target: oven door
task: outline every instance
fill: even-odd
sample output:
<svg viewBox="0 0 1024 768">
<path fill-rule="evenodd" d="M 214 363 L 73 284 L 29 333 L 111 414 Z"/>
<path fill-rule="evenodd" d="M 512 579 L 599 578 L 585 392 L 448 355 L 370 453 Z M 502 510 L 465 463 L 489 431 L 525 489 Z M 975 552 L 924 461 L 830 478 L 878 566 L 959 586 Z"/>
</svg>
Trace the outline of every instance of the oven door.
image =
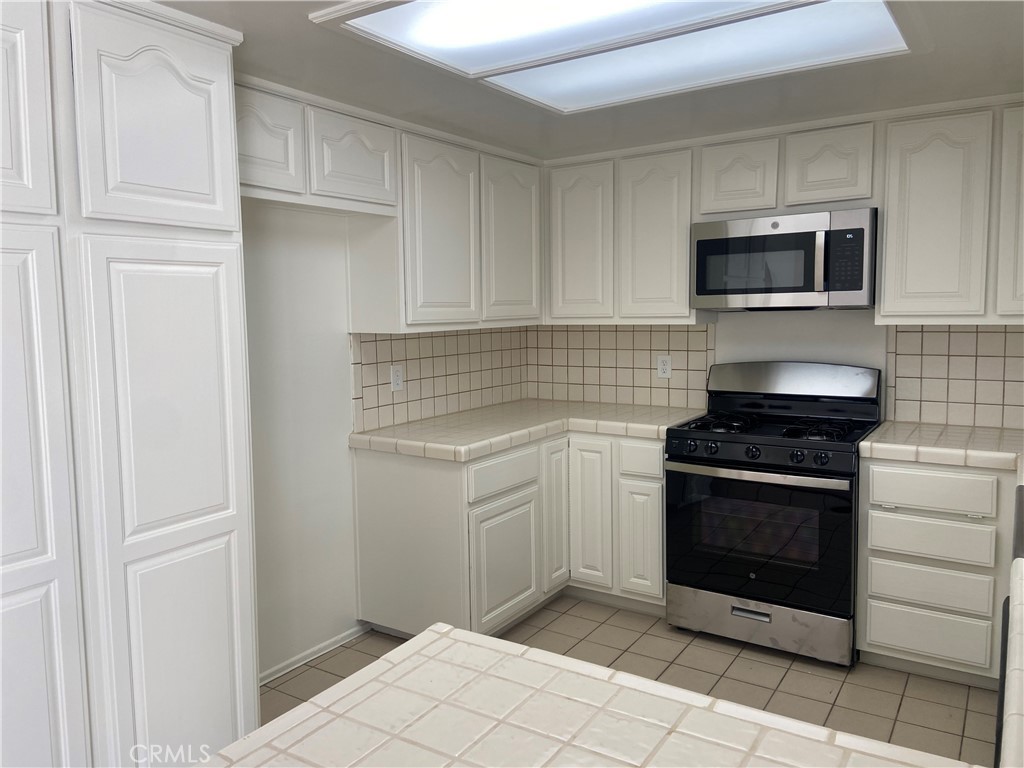
<svg viewBox="0 0 1024 768">
<path fill-rule="evenodd" d="M 851 618 L 855 560 L 855 484 L 848 478 L 811 477 L 679 463 L 666 460 L 666 570 L 668 583 L 760 602 L 779 605 L 845 619 Z"/>
</svg>

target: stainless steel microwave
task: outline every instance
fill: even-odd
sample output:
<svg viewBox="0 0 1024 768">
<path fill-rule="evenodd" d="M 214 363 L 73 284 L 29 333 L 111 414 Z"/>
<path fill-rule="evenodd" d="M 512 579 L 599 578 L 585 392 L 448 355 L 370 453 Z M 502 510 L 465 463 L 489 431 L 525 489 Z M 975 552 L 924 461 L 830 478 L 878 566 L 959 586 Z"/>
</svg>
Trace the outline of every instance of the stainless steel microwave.
<svg viewBox="0 0 1024 768">
<path fill-rule="evenodd" d="M 691 306 L 698 309 L 728 310 L 798 308 L 864 308 L 873 306 L 875 246 L 877 208 L 860 209 L 696 223 L 691 228 Z"/>
</svg>

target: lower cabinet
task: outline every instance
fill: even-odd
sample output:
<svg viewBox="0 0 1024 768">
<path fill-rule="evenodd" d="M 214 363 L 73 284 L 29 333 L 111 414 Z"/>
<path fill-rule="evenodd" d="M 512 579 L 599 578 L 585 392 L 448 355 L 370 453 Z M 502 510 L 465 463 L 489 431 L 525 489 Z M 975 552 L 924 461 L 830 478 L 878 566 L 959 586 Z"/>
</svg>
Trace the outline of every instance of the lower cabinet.
<svg viewBox="0 0 1024 768">
<path fill-rule="evenodd" d="M 567 583 L 570 577 L 569 529 L 569 442 L 567 437 L 544 444 L 541 451 L 541 481 L 543 517 L 542 590 L 547 593 Z"/>
<path fill-rule="evenodd" d="M 570 563 L 572 581 L 583 586 L 613 587 L 612 564 L 612 441 L 599 438 L 574 438 L 570 446 Z"/>
</svg>

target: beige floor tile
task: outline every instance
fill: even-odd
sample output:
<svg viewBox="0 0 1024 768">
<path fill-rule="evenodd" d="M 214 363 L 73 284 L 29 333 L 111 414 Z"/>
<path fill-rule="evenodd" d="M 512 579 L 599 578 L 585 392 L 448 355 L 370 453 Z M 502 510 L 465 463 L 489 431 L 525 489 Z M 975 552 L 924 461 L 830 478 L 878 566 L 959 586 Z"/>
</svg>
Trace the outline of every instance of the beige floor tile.
<svg viewBox="0 0 1024 768">
<path fill-rule="evenodd" d="M 738 656 L 786 668 L 790 667 L 795 659 L 795 655 L 790 653 L 771 648 L 747 644 L 740 652 Z"/>
<path fill-rule="evenodd" d="M 710 692 L 711 696 L 731 701 L 759 709 L 763 709 L 773 695 L 773 691 L 767 688 L 723 677 L 719 681 Z"/>
<path fill-rule="evenodd" d="M 782 715 L 806 722 L 820 725 L 824 724 L 832 708 L 830 704 L 794 695 L 779 691 L 775 691 L 768 703 L 764 708 L 766 711 Z"/>
<path fill-rule="evenodd" d="M 585 601 L 581 601 L 567 610 L 566 613 L 594 621 L 603 622 L 615 613 L 617 609 L 601 604 Z"/>
<path fill-rule="evenodd" d="M 965 718 L 965 710 L 933 702 L 904 696 L 896 720 L 916 725 L 962 736 Z"/>
<path fill-rule="evenodd" d="M 267 692 L 260 695 L 260 724 L 263 725 L 278 717 L 286 712 L 303 703 L 303 700 L 299 699 L 276 690 L 271 689 Z"/>
<path fill-rule="evenodd" d="M 598 644 L 585 639 L 580 641 L 565 653 L 566 656 L 579 659 L 603 666 L 608 666 L 621 654 L 621 650 L 613 647 Z"/>
<path fill-rule="evenodd" d="M 501 637 L 511 642 L 522 643 L 532 635 L 539 631 L 538 627 L 529 625 L 524 623 L 520 623 L 504 632 Z"/>
<path fill-rule="evenodd" d="M 688 642 L 692 641 L 697 635 L 697 633 L 669 625 L 664 618 L 658 620 L 646 630 L 646 633 L 665 638 L 680 640 L 684 639 Z"/>
<path fill-rule="evenodd" d="M 959 759 L 961 740 L 959 736 L 903 722 L 896 721 L 889 741 L 894 744 L 955 759 Z"/>
<path fill-rule="evenodd" d="M 633 653 L 625 652 L 609 665 L 611 668 L 654 680 L 662 674 L 669 665 L 667 662 Z"/>
<path fill-rule="evenodd" d="M 843 667 L 835 664 L 805 657 L 797 657 L 793 662 L 790 668 L 796 671 L 836 680 L 841 682 L 845 679 L 849 671 L 847 667 Z"/>
<path fill-rule="evenodd" d="M 971 687 L 969 694 L 968 704 L 967 709 L 973 711 L 989 715 L 996 715 L 997 711 L 998 694 L 994 691 L 975 687 Z"/>
<path fill-rule="evenodd" d="M 268 692 L 273 689 L 266 685 L 261 685 L 259 691 L 260 689 L 260 694 L 262 694 Z"/>
<path fill-rule="evenodd" d="M 561 613 L 543 608 L 542 608 L 523 619 L 522 623 L 541 628 L 547 627 L 553 621 L 561 616 Z"/>
<path fill-rule="evenodd" d="M 305 663 L 308 666 L 316 666 L 331 657 L 343 651 L 347 648 L 362 640 L 367 636 L 363 635 L 362 636 L 331 649 L 309 661 Z"/>
<path fill-rule="evenodd" d="M 524 641 L 524 644 L 530 646 L 558 654 L 563 654 L 579 642 L 577 638 L 572 637 L 554 632 L 547 629 L 541 629 Z"/>
<path fill-rule="evenodd" d="M 903 694 L 909 675 L 905 672 L 901 672 L 863 663 L 859 663 L 846 674 L 846 681 L 861 686 L 898 694 Z"/>
<path fill-rule="evenodd" d="M 624 650 L 634 643 L 641 636 L 640 632 L 619 627 L 603 624 L 598 627 L 586 637 L 586 640 L 622 650 Z"/>
<path fill-rule="evenodd" d="M 835 702 L 837 706 L 872 714 L 887 719 L 895 719 L 899 710 L 901 697 L 896 694 L 857 685 L 845 681 Z"/>
<path fill-rule="evenodd" d="M 379 658 L 399 646 L 403 644 L 404 640 L 381 633 L 370 633 L 361 641 L 350 647 L 356 650 Z"/>
<path fill-rule="evenodd" d="M 377 658 L 354 649 L 345 649 L 345 650 L 321 663 L 317 668 L 342 677 L 350 675 L 375 661 Z"/>
<path fill-rule="evenodd" d="M 619 610 L 607 619 L 605 623 L 615 626 L 641 632 L 645 632 L 659 621 L 658 617 L 643 614 L 626 610 Z"/>
<path fill-rule="evenodd" d="M 975 765 L 987 766 L 990 768 L 994 765 L 995 753 L 995 744 L 984 741 L 980 741 L 970 738 L 965 737 L 962 742 L 961 751 L 959 759 L 970 764 Z"/>
<path fill-rule="evenodd" d="M 546 626 L 546 629 L 580 639 L 584 638 L 601 624 L 598 622 L 567 614 L 563 614 Z"/>
<path fill-rule="evenodd" d="M 967 711 L 963 735 L 968 738 L 982 741 L 991 742 L 995 742 L 996 724 L 996 720 L 995 716 L 985 714 L 977 712 Z"/>
<path fill-rule="evenodd" d="M 692 643 L 675 659 L 676 663 L 716 675 L 722 675 L 735 660 L 734 656 L 710 649 L 705 647 L 697 646 Z"/>
<path fill-rule="evenodd" d="M 299 665 L 298 667 L 283 674 L 274 679 L 269 681 L 266 685 L 273 689 L 311 668 L 307 665 Z M 317 658 L 328 658 L 335 653 L 329 653 Z M 338 653 L 345 648 L 339 647 L 333 651 Z"/>
<path fill-rule="evenodd" d="M 968 699 L 969 686 L 915 675 L 910 675 L 903 695 L 953 707 L 966 708 Z"/>
<path fill-rule="evenodd" d="M 741 642 L 727 638 L 702 633 L 695 636 L 691 642 L 695 645 L 713 650 L 721 653 L 725 653 L 735 656 L 741 651 L 745 644 Z"/>
<path fill-rule="evenodd" d="M 786 672 L 786 668 L 747 658 L 737 657 L 724 673 L 725 677 L 768 688 L 773 690 L 778 686 Z"/>
<path fill-rule="evenodd" d="M 341 681 L 342 677 L 318 668 L 310 668 L 299 675 L 284 683 L 276 689 L 280 692 L 286 694 L 302 701 L 306 701 L 335 684 Z M 376 659 L 369 657 L 371 661 Z"/>
<path fill-rule="evenodd" d="M 777 690 L 828 703 L 834 702 L 842 685 L 841 681 L 833 679 L 798 671 L 792 668 L 786 672 L 786 674 Z"/>
<path fill-rule="evenodd" d="M 878 715 L 846 708 L 837 705 L 833 707 L 825 723 L 827 727 L 882 741 L 888 741 L 896 721 Z"/>
<path fill-rule="evenodd" d="M 667 684 L 708 695 L 720 678 L 719 676 L 677 664 L 670 664 L 668 668 L 659 676 L 658 680 Z"/>
<path fill-rule="evenodd" d="M 629 647 L 629 651 L 661 660 L 671 662 L 685 649 L 686 643 L 645 634 Z"/>
<path fill-rule="evenodd" d="M 580 601 L 569 597 L 560 597 L 544 606 L 547 609 L 561 613 L 563 613 Z"/>
</svg>

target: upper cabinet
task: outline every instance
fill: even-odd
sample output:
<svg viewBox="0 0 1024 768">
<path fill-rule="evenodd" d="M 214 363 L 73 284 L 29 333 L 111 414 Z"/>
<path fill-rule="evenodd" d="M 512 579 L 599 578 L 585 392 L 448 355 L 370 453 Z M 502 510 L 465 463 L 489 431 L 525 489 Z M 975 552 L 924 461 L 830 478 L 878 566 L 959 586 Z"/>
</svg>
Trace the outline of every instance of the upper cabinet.
<svg viewBox="0 0 1024 768">
<path fill-rule="evenodd" d="M 72 22 L 76 107 L 83 216 L 229 230 L 239 228 L 237 161 L 233 115 L 231 50 L 229 44 L 171 29 L 154 20 L 107 6 L 79 3 L 72 5 Z"/>
<path fill-rule="evenodd" d="M 1022 187 L 1024 183 L 1024 109 L 1017 107 L 1005 110 L 1003 116 L 1001 176 L 998 237 L 997 284 L 997 313 L 1002 314 L 1024 314 L 1024 221 Z"/>
<path fill-rule="evenodd" d="M 393 129 L 331 111 L 310 107 L 309 134 L 310 155 L 312 171 L 311 193 L 393 204 L 397 203 L 398 190 L 397 175 L 397 135 Z"/>
<path fill-rule="evenodd" d="M 306 161 L 304 119 L 304 106 L 297 102 L 250 88 L 237 87 L 235 93 L 240 183 L 301 193 L 306 191 Z"/>
<path fill-rule="evenodd" d="M 771 208 L 776 207 L 779 139 L 769 139 L 705 147 L 701 151 L 700 209 L 701 214 Z"/>
<path fill-rule="evenodd" d="M 0 81 L 3 96 L 0 100 L 0 133 L 4 138 L 0 143 L 0 181 L 2 188 L 0 199 L 3 210 L 36 213 L 52 213 L 56 211 L 54 183 L 53 137 L 51 120 L 48 39 L 46 20 L 47 4 L 40 2 L 26 3 L 5 3 L 3 9 L 3 23 L 0 35 L 2 50 Z"/>
<path fill-rule="evenodd" d="M 793 134 L 787 136 L 785 142 L 785 204 L 789 205 L 871 197 L 872 191 L 872 157 L 874 125 L 868 123 Z"/>
</svg>

